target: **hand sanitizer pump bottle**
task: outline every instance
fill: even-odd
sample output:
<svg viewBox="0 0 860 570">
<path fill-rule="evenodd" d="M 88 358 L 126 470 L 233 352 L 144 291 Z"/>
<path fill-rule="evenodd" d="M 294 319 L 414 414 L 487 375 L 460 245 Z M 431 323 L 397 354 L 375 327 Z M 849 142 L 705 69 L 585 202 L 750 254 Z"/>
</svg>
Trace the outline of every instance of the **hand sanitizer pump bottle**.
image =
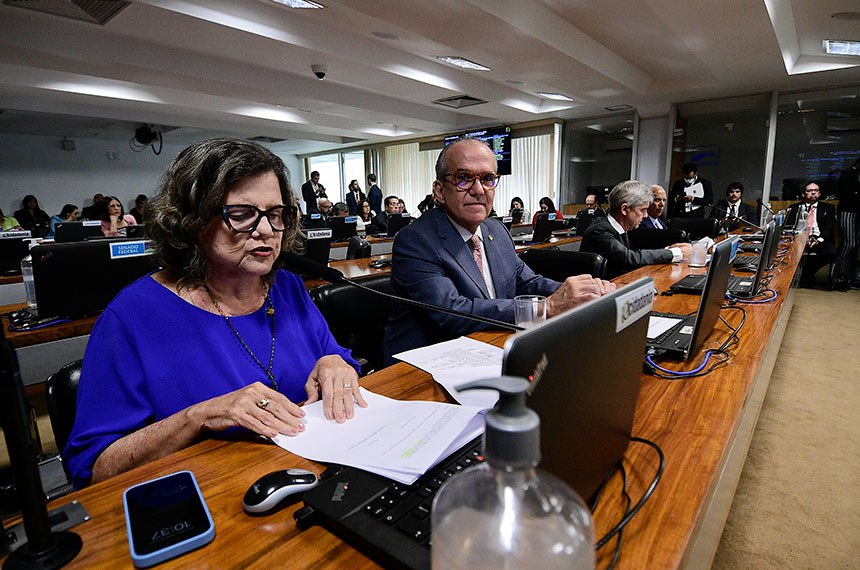
<svg viewBox="0 0 860 570">
<path fill-rule="evenodd" d="M 434 570 L 456 568 L 471 569 L 545 569 L 592 570 L 595 565 L 594 529 L 589 511 L 576 493 L 556 478 L 537 469 L 540 458 L 539 431 L 540 421 L 537 414 L 525 406 L 525 399 L 529 384 L 524 378 L 503 377 L 469 383 L 459 389 L 487 388 L 499 390 L 500 399 L 495 408 L 487 413 L 484 440 L 485 463 L 454 476 L 439 490 L 432 506 L 432 566 Z"/>
</svg>

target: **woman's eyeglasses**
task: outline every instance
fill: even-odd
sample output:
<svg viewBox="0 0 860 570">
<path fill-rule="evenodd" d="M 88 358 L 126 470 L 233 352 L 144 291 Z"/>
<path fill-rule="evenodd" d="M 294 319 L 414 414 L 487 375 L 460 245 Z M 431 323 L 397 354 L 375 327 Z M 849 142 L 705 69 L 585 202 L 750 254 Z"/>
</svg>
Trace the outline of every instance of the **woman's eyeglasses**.
<svg viewBox="0 0 860 570">
<path fill-rule="evenodd" d="M 253 233 L 257 228 L 261 220 L 266 217 L 273 231 L 282 232 L 292 227 L 296 220 L 297 210 L 294 206 L 279 205 L 266 210 L 262 210 L 251 205 L 223 205 L 222 210 L 222 218 L 230 229 L 237 233 Z"/>
<path fill-rule="evenodd" d="M 495 188 L 498 182 L 500 175 L 493 172 L 489 172 L 481 174 L 474 174 L 463 172 L 446 173 L 445 178 L 451 177 L 458 189 L 462 191 L 469 191 L 473 186 L 475 181 L 479 180 L 482 186 L 485 190 L 489 190 Z"/>
</svg>

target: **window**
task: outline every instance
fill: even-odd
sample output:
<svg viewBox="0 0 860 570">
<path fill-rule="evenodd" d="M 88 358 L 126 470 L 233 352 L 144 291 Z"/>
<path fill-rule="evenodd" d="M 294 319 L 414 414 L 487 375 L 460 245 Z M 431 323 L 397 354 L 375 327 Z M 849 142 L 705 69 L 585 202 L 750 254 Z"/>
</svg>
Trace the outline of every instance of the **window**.
<svg viewBox="0 0 860 570">
<path fill-rule="evenodd" d="M 365 150 L 359 150 L 308 157 L 309 173 L 317 170 L 320 174 L 320 183 L 325 187 L 328 198 L 333 202 L 344 201 L 346 193 L 347 184 L 353 179 L 358 180 L 360 186 L 366 193 Z"/>
</svg>

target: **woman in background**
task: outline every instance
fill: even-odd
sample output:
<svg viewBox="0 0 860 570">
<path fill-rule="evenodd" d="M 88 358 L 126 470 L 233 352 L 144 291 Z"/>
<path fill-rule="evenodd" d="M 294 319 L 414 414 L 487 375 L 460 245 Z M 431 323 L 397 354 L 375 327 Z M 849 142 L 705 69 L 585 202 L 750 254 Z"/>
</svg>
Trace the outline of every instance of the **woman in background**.
<svg viewBox="0 0 860 570">
<path fill-rule="evenodd" d="M 17 219 L 13 216 L 6 216 L 0 208 L 0 224 L 2 224 L 1 230 L 5 232 L 6 231 L 20 230 L 22 229 Z"/>
<path fill-rule="evenodd" d="M 50 220 L 50 232 L 44 237 L 50 238 L 54 238 L 56 224 L 61 222 L 74 221 L 78 219 L 78 207 L 72 204 L 65 204 L 63 207 L 59 215 L 52 216 Z"/>
<path fill-rule="evenodd" d="M 512 224 L 522 224 L 524 221 L 529 219 L 529 211 L 524 208 L 524 204 L 521 198 L 517 196 L 512 199 L 510 205 L 510 209 L 507 215 L 513 217 Z"/>
<path fill-rule="evenodd" d="M 135 218 L 129 214 L 125 214 L 122 204 L 117 197 L 112 196 L 105 202 L 106 206 L 102 214 L 102 232 L 105 237 L 109 237 L 126 236 L 127 226 L 136 224 Z"/>
<path fill-rule="evenodd" d="M 32 195 L 28 195 L 23 198 L 22 203 L 23 207 L 15 212 L 14 216 L 23 230 L 31 231 L 32 237 L 42 237 L 48 233 L 50 229 L 50 216 L 43 210 L 39 206 L 36 197 Z"/>
<path fill-rule="evenodd" d="M 135 200 L 135 207 L 129 212 L 134 218 L 136 224 L 143 224 L 144 220 L 145 212 L 148 201 L 148 197 L 143 194 L 139 194 Z"/>
<path fill-rule="evenodd" d="M 563 218 L 563 214 L 555 208 L 554 202 L 548 197 L 544 197 L 539 200 L 540 211 L 536 212 L 532 219 L 532 225 L 536 224 L 537 215 L 543 213 L 555 213 L 559 220 Z"/>
</svg>

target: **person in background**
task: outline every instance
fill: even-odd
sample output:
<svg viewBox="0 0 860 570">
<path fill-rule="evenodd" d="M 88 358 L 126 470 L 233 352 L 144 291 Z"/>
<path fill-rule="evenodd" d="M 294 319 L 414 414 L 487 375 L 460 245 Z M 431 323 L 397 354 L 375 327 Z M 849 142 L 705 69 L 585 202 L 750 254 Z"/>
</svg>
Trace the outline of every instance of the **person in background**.
<svg viewBox="0 0 860 570">
<path fill-rule="evenodd" d="M 532 225 L 534 226 L 536 223 L 538 214 L 545 213 L 555 213 L 557 217 L 556 219 L 560 220 L 563 219 L 563 215 L 560 211 L 556 210 L 554 203 L 549 197 L 544 197 L 539 200 L 539 204 L 540 210 L 535 213 L 532 219 Z"/>
<path fill-rule="evenodd" d="M 666 191 L 659 185 L 652 185 L 651 188 L 653 199 L 647 210 L 647 215 L 642 221 L 640 226 L 647 228 L 664 230 L 669 228 L 666 222 L 662 217 L 664 213 L 667 200 Z"/>
<path fill-rule="evenodd" d="M 596 195 L 591 194 L 586 197 L 585 204 L 584 212 L 590 215 L 594 218 L 601 217 L 605 217 L 606 215 L 605 211 L 598 206 Z"/>
<path fill-rule="evenodd" d="M 338 202 L 333 205 L 332 209 L 332 213 L 333 217 L 346 217 L 350 215 L 349 209 L 346 203 L 342 202 Z"/>
<path fill-rule="evenodd" d="M 348 207 L 349 215 L 356 215 L 358 212 L 358 204 L 362 201 L 366 199 L 366 196 L 360 187 L 358 181 L 354 179 L 349 183 L 348 190 L 346 194 L 346 203 Z"/>
<path fill-rule="evenodd" d="M 843 171 L 839 179 L 838 186 L 839 208 L 839 221 L 842 233 L 842 245 L 834 266 L 832 283 L 834 288 L 839 290 L 854 289 L 860 288 L 860 283 L 856 276 L 857 251 L 860 244 L 860 156 L 853 164 Z"/>
<path fill-rule="evenodd" d="M 102 204 L 105 200 L 105 196 L 100 193 L 93 194 L 93 204 L 82 209 L 80 214 L 80 218 L 86 220 L 100 220 L 102 213 Z"/>
<path fill-rule="evenodd" d="M 22 229 L 17 219 L 13 216 L 6 216 L 0 208 L 0 229 L 5 232 L 6 231 L 20 230 Z"/>
<path fill-rule="evenodd" d="M 377 176 L 373 173 L 367 174 L 368 195 L 368 199 L 371 205 L 372 215 L 377 216 L 382 213 L 383 203 L 383 194 L 380 188 L 377 184 Z"/>
<path fill-rule="evenodd" d="M 382 231 L 387 231 L 388 227 L 388 219 L 389 215 L 395 214 L 399 213 L 399 209 L 400 205 L 399 200 L 396 196 L 387 196 L 384 201 L 384 211 L 376 215 L 375 216 L 375 224 Z"/>
<path fill-rule="evenodd" d="M 371 212 L 371 205 L 366 199 L 360 201 L 357 207 L 357 212 L 356 216 L 357 220 L 357 232 L 364 232 L 369 234 L 376 233 L 374 223 L 375 219 Z"/>
<path fill-rule="evenodd" d="M 317 202 L 317 206 L 316 210 L 325 218 L 332 217 L 333 213 L 333 205 L 331 201 L 327 198 L 320 198 Z"/>
<path fill-rule="evenodd" d="M 43 210 L 39 206 L 36 197 L 32 195 L 28 195 L 23 198 L 22 203 L 23 207 L 15 212 L 14 216 L 23 230 L 30 231 L 33 237 L 44 237 L 50 230 L 50 216 Z"/>
<path fill-rule="evenodd" d="M 354 416 L 354 405 L 367 406 L 359 390 L 358 365 L 333 338 L 323 318 L 311 300 L 300 277 L 277 268 L 281 251 L 295 252 L 300 246 L 301 233 L 297 223 L 298 202 L 289 185 L 288 173 L 281 159 L 257 143 L 236 139 L 215 139 L 194 144 L 174 158 L 149 206 L 148 229 L 160 270 L 142 278 L 122 290 L 97 320 L 88 342 L 79 383 L 75 424 L 62 457 L 78 488 L 161 458 L 210 436 L 222 435 L 227 438 L 293 436 L 304 430 L 302 405 L 321 400 L 324 417 L 342 423 Z"/>
<path fill-rule="evenodd" d="M 804 200 L 790 205 L 786 219 L 785 227 L 792 227 L 798 231 L 808 230 L 807 244 L 805 250 L 806 254 L 800 281 L 798 286 L 812 288 L 815 284 L 815 274 L 823 267 L 835 261 L 837 254 L 834 240 L 836 220 L 836 208 L 830 204 L 819 201 L 820 195 L 820 186 L 814 182 L 807 182 L 803 188 Z"/>
<path fill-rule="evenodd" d="M 698 176 L 698 166 L 694 163 L 686 163 L 682 168 L 683 178 L 678 180 L 673 185 L 669 197 L 670 209 L 669 213 L 671 217 L 692 218 L 705 218 L 704 205 L 713 205 L 713 192 L 711 182 Z M 695 197 L 686 193 L 687 189 L 697 184 L 701 184 L 703 192 L 703 197 Z"/>
<path fill-rule="evenodd" d="M 317 211 L 317 205 L 319 200 L 323 198 L 327 198 L 325 187 L 319 183 L 320 175 L 318 171 L 312 171 L 310 175 L 310 179 L 301 187 L 303 200 L 305 204 L 306 211 L 304 212 L 307 214 Z"/>
<path fill-rule="evenodd" d="M 498 177 L 496 157 L 487 144 L 477 139 L 464 138 L 444 147 L 437 160 L 434 196 L 439 207 L 429 210 L 413 223 L 398 232 L 393 246 L 391 282 L 394 293 L 415 300 L 512 323 L 514 319 L 514 296 L 525 294 L 547 295 L 547 317 L 551 318 L 568 309 L 615 290 L 614 284 L 585 275 L 570 277 L 562 283 L 538 276 L 518 258 L 510 234 L 499 219 L 487 217 L 492 209 Z M 385 334 L 384 349 L 386 363 L 393 363 L 393 355 L 402 351 L 458 337 L 488 327 L 463 318 L 395 303 L 393 315 Z"/>
<path fill-rule="evenodd" d="M 398 198 L 398 213 L 402 214 L 406 214 L 407 212 L 405 201 L 401 198 Z"/>
<path fill-rule="evenodd" d="M 129 212 L 134 218 L 136 224 L 143 224 L 146 208 L 148 201 L 148 197 L 143 194 L 139 194 L 135 200 L 135 207 Z"/>
<path fill-rule="evenodd" d="M 419 214 L 422 214 L 430 209 L 435 208 L 435 201 L 432 194 L 428 194 L 418 205 L 418 210 Z M 420 216 L 414 216 L 419 218 Z"/>
<path fill-rule="evenodd" d="M 691 248 L 690 243 L 677 243 L 663 249 L 630 249 L 627 232 L 638 227 L 647 214 L 648 207 L 654 198 L 650 185 L 634 180 L 618 183 L 609 194 L 609 214 L 604 218 L 598 219 L 585 231 L 579 251 L 598 253 L 607 260 L 607 277 L 612 278 L 645 265 L 671 263 L 690 260 Z"/>
<path fill-rule="evenodd" d="M 745 222 L 753 222 L 756 218 L 756 213 L 754 207 L 742 201 L 744 189 L 743 185 L 739 182 L 732 182 L 727 186 L 725 199 L 720 199 L 712 209 L 710 217 L 714 219 L 720 220 L 721 227 L 725 229 L 727 233 L 735 230 L 742 226 Z"/>
<path fill-rule="evenodd" d="M 508 215 L 512 217 L 512 224 L 522 224 L 524 221 L 529 219 L 529 211 L 524 207 L 524 203 L 520 197 L 514 197 L 511 201 Z"/>
<path fill-rule="evenodd" d="M 72 204 L 64 205 L 59 214 L 51 217 L 50 222 L 50 229 L 49 234 L 44 237 L 53 238 L 54 236 L 57 223 L 77 220 L 78 216 L 78 207 Z"/>
<path fill-rule="evenodd" d="M 126 236 L 127 226 L 136 224 L 135 218 L 129 214 L 125 214 L 121 201 L 116 196 L 111 196 L 103 203 L 105 207 L 101 217 L 102 223 L 102 232 L 105 237 L 109 237 Z"/>
</svg>

